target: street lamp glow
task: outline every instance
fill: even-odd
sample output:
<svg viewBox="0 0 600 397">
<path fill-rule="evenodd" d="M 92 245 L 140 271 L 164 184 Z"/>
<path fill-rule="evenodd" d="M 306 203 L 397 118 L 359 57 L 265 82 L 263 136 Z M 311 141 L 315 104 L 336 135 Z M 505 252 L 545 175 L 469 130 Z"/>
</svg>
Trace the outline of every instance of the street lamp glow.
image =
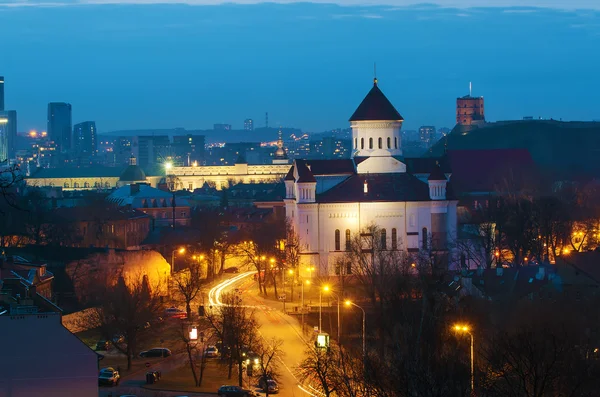
<svg viewBox="0 0 600 397">
<path fill-rule="evenodd" d="M 291 275 L 293 275 L 293 270 L 291 269 L 289 269 L 288 273 Z"/>
<path fill-rule="evenodd" d="M 306 280 L 305 283 L 306 285 L 310 285 L 310 280 Z"/>
<path fill-rule="evenodd" d="M 270 258 L 270 263 L 274 263 L 275 261 L 275 259 L 274 258 Z"/>
<path fill-rule="evenodd" d="M 174 165 L 170 162 L 166 162 L 164 165 L 164 166 L 166 170 L 170 170 L 173 166 Z"/>
<path fill-rule="evenodd" d="M 323 288 L 324 291 L 327 292 L 331 289 L 330 288 L 328 285 L 325 285 Z"/>
<path fill-rule="evenodd" d="M 344 302 L 346 306 L 351 306 L 352 302 L 349 300 L 347 300 Z"/>
<path fill-rule="evenodd" d="M 177 251 L 181 254 L 185 253 L 185 249 L 186 248 L 182 247 Z"/>
<path fill-rule="evenodd" d="M 471 381 L 471 393 L 474 394 L 474 338 L 469 325 L 463 324 L 455 324 L 452 328 L 455 332 L 468 334 L 470 337 L 471 346 L 470 347 Z"/>
</svg>

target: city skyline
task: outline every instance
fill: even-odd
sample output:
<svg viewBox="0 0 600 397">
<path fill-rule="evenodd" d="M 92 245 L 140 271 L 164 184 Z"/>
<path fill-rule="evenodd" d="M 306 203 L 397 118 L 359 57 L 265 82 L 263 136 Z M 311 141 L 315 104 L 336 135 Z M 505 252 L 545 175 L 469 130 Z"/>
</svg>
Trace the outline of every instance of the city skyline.
<svg viewBox="0 0 600 397">
<path fill-rule="evenodd" d="M 600 39 L 599 13 L 548 9 L 455 9 L 430 6 L 396 9 L 385 7 L 341 7 L 333 5 L 303 4 L 224 5 L 212 7 L 191 7 L 180 4 L 163 5 L 91 5 L 84 7 L 4 7 L 0 13 L 0 31 L 7 40 L 7 50 L 15 55 L 1 65 L 6 82 L 6 108 L 19 111 L 19 132 L 45 129 L 47 103 L 65 101 L 73 105 L 73 123 L 95 119 L 100 133 L 124 129 L 165 128 L 208 129 L 216 123 L 232 124 L 234 130 L 243 129 L 243 120 L 253 118 L 255 128 L 264 127 L 264 113 L 269 112 L 269 126 L 294 126 L 313 133 L 346 126 L 354 104 L 371 84 L 375 61 L 381 86 L 406 119 L 404 129 L 415 130 L 421 125 L 454 126 L 456 98 L 468 94 L 469 82 L 473 81 L 473 95 L 486 97 L 486 117 L 489 121 L 519 119 L 526 116 L 571 120 L 597 120 L 600 101 L 588 87 L 597 79 L 598 56 L 584 49 L 596 47 Z M 69 19 L 75 22 L 66 25 L 81 32 L 76 38 L 68 37 L 65 28 L 50 29 L 47 24 Z M 144 17 L 132 25 L 127 10 L 141 11 Z M 17 59 L 56 59 L 58 63 L 17 62 Z M 466 24 L 478 34 L 465 36 L 460 31 Z M 70 59 L 77 49 L 82 56 Z M 556 58 L 555 48 L 560 48 L 561 56 Z M 32 19 L 32 26 L 21 23 Z"/>
</svg>

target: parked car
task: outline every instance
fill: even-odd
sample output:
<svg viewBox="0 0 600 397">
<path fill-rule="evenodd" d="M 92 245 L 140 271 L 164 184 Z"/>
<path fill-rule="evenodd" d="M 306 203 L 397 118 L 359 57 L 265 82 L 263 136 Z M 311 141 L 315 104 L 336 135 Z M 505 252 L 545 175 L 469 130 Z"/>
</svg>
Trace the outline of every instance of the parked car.
<svg viewBox="0 0 600 397">
<path fill-rule="evenodd" d="M 254 396 L 254 392 L 250 390 L 242 388 L 238 386 L 221 386 L 218 390 L 217 394 L 221 397 L 249 397 Z"/>
<path fill-rule="evenodd" d="M 259 387 L 262 391 L 266 393 L 268 391 L 269 394 L 273 394 L 278 393 L 278 385 L 276 381 L 268 377 L 261 377 L 259 383 Z"/>
<path fill-rule="evenodd" d="M 100 370 L 99 374 L 98 379 L 99 386 L 107 385 L 110 386 L 114 386 L 118 385 L 120 379 L 120 375 L 118 371 L 111 367 L 107 367 Z"/>
<path fill-rule="evenodd" d="M 204 356 L 210 358 L 218 357 L 218 354 L 219 352 L 216 346 L 210 345 L 205 349 Z"/>
<path fill-rule="evenodd" d="M 170 356 L 172 354 L 170 350 L 167 348 L 153 348 L 146 351 L 144 351 L 140 352 L 139 356 L 142 357 L 147 358 L 166 357 Z"/>
<path fill-rule="evenodd" d="M 116 344 L 119 343 L 124 343 L 125 339 L 124 335 L 120 334 L 116 334 L 118 335 L 114 335 L 112 339 L 112 342 Z"/>
<path fill-rule="evenodd" d="M 239 273 L 239 269 L 236 267 L 230 267 L 223 270 L 223 273 Z"/>
<path fill-rule="evenodd" d="M 187 318 L 187 312 L 183 310 L 173 307 L 172 307 L 165 310 L 165 315 L 167 318 L 178 319 L 183 319 Z"/>
<path fill-rule="evenodd" d="M 105 351 L 109 349 L 109 342 L 105 340 L 98 340 L 96 344 L 95 350 L 100 351 Z"/>
</svg>

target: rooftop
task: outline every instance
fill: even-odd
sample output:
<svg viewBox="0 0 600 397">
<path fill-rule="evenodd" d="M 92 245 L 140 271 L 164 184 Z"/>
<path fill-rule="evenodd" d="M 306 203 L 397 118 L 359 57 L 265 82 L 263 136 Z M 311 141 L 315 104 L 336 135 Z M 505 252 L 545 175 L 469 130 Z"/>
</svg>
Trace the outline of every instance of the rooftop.
<svg viewBox="0 0 600 397">
<path fill-rule="evenodd" d="M 378 86 L 377 79 L 375 79 L 373 86 L 351 117 L 348 121 L 403 121 L 403 118 L 383 93 Z"/>
</svg>

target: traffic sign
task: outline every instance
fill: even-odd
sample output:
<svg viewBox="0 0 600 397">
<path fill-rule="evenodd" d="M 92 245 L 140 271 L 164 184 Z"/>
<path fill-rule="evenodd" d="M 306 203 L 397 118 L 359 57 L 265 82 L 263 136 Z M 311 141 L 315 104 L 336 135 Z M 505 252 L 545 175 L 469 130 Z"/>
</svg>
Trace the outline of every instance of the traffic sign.
<svg viewBox="0 0 600 397">
<path fill-rule="evenodd" d="M 278 299 L 281 301 L 285 301 L 286 299 L 286 294 L 282 294 L 284 295 L 279 295 Z"/>
</svg>

